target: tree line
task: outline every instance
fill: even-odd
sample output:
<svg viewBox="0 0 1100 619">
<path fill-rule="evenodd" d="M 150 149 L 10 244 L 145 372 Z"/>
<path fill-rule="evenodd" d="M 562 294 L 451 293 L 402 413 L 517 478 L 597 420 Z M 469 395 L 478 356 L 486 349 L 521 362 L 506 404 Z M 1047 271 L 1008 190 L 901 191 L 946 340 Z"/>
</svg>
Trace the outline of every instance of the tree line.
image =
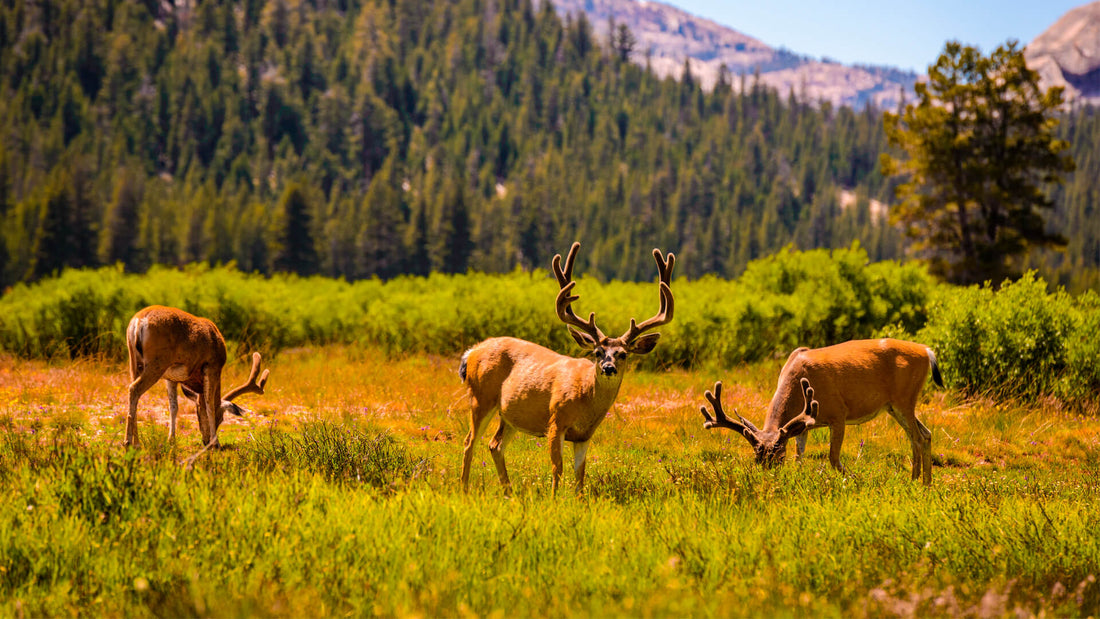
<svg viewBox="0 0 1100 619">
<path fill-rule="evenodd" d="M 679 80 L 655 78 L 628 31 L 616 27 L 605 41 L 583 15 L 558 16 L 550 3 L 525 0 L 386 1 L 356 0 L 210 0 L 182 5 L 111 0 L 15 0 L 0 7 L 0 186 L 0 284 L 33 280 L 66 268 L 118 263 L 139 272 L 155 264 L 231 263 L 248 272 L 320 274 L 351 279 L 473 270 L 497 272 L 544 267 L 575 239 L 587 247 L 578 267 L 605 279 L 639 280 L 652 276 L 642 257 L 655 245 L 678 252 L 686 275 L 737 276 L 750 261 L 789 245 L 804 249 L 861 244 L 874 260 L 904 256 L 904 237 L 871 203 L 892 201 L 897 181 L 883 176 L 879 155 L 890 150 L 881 111 L 816 104 L 765 88 L 751 75 L 722 74 L 714 91 L 703 91 L 686 66 Z M 1037 258 L 1048 270 L 1079 274 L 1100 266 L 1099 232 L 1089 221 L 1096 190 L 1080 179 L 1100 165 L 1091 150 L 1100 129 L 1091 108 L 1070 113 L 1060 127 L 1081 169 L 1066 186 L 1051 189 L 1056 211 L 1049 223 L 1069 239 L 1065 253 Z"/>
</svg>

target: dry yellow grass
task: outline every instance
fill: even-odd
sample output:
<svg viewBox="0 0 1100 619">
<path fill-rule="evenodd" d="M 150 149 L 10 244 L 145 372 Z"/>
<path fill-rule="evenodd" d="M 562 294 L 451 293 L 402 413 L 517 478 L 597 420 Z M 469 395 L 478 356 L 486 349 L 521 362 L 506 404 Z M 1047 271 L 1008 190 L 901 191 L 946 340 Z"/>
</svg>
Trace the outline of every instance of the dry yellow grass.
<svg viewBox="0 0 1100 619">
<path fill-rule="evenodd" d="M 404 438 L 455 443 L 442 451 L 457 456 L 468 425 L 468 404 L 457 374 L 458 358 L 423 355 L 389 360 L 379 352 L 335 346 L 290 350 L 263 362 L 272 372 L 265 396 L 247 395 L 240 402 L 254 412 L 246 418 L 228 418 L 221 430 L 224 438 L 244 437 L 257 426 L 293 426 L 296 421 L 309 418 L 354 419 L 385 428 Z M 917 414 L 932 431 L 937 476 L 952 477 L 974 467 L 1023 468 L 1056 462 L 1069 466 L 1100 454 L 1100 419 L 1070 414 L 1053 403 L 1034 405 L 981 399 L 966 401 L 928 385 Z M 703 431 L 699 411 L 703 393 L 719 378 L 726 384 L 726 402 L 758 425 L 762 421 L 779 369 L 777 361 L 722 371 L 629 372 L 609 419 L 596 434 L 592 456 L 594 464 L 618 446 L 649 446 L 694 453 L 708 449 L 730 449 L 747 460 L 751 451 L 728 433 Z M 84 360 L 68 363 L 50 363 L 0 356 L 0 418 L 29 429 L 44 424 L 69 424 L 83 432 L 121 444 L 126 414 L 128 373 L 125 364 Z M 870 423 L 847 429 L 843 459 L 855 475 L 863 458 L 891 458 L 907 469 L 910 449 L 904 434 L 888 415 L 881 415 Z M 167 402 L 161 382 L 142 398 L 139 408 L 139 434 L 167 425 Z M 181 446 L 198 448 L 198 435 L 193 406 L 184 401 L 180 412 Z M 807 455 L 811 461 L 824 461 L 829 432 L 819 430 L 811 434 Z M 236 385 L 247 377 L 248 365 L 239 358 L 227 364 L 225 385 Z"/>
</svg>

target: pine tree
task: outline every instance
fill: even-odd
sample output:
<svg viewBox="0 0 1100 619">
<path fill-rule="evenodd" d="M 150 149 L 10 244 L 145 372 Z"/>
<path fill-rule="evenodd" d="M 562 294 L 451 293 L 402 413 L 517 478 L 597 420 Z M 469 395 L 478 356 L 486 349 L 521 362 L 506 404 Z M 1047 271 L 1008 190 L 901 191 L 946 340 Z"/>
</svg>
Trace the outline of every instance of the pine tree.
<svg viewBox="0 0 1100 619">
<path fill-rule="evenodd" d="M 119 170 L 117 175 L 111 204 L 108 206 L 107 223 L 100 249 L 100 261 L 108 264 L 122 263 L 129 272 L 136 270 L 139 257 L 138 249 L 140 218 L 140 207 L 144 197 L 144 176 L 140 170 L 125 167 Z"/>
<path fill-rule="evenodd" d="M 461 185 L 457 184 L 448 196 L 444 206 L 445 216 L 449 219 L 447 246 L 449 248 L 448 257 L 444 268 L 444 272 L 455 273 L 463 273 L 467 270 L 472 249 L 470 220 L 466 202 L 465 193 Z"/>
<path fill-rule="evenodd" d="M 408 261 L 405 272 L 415 275 L 428 275 L 431 270 L 431 262 L 429 250 L 429 237 L 427 205 L 422 197 L 416 202 L 411 219 L 406 231 L 404 241 L 404 251 Z"/>
<path fill-rule="evenodd" d="M 299 182 L 292 182 L 287 187 L 280 200 L 279 209 L 281 220 L 277 237 L 277 247 L 273 257 L 273 264 L 276 271 L 292 272 L 301 275 L 311 275 L 316 273 L 318 268 L 318 258 L 312 230 L 312 210 L 305 188 Z"/>
<path fill-rule="evenodd" d="M 406 224 L 405 206 L 401 190 L 396 184 L 395 158 L 390 156 L 371 182 L 362 204 L 362 225 L 357 240 L 359 264 L 358 276 L 388 279 L 401 274 L 405 263 L 403 238 Z"/>
<path fill-rule="evenodd" d="M 1012 40 L 985 57 L 976 48 L 949 41 L 936 64 L 929 67 L 929 82 L 917 84 L 917 103 L 907 105 L 901 114 L 885 114 L 885 126 L 890 143 L 902 149 L 905 159 L 882 155 L 884 173 L 904 177 L 896 192 L 901 201 L 892 216 L 916 242 L 914 248 L 932 260 L 933 269 L 956 283 L 978 283 L 988 279 L 998 280 L 1013 273 L 1012 259 L 1026 253 L 1031 247 L 1065 244 L 1060 235 L 1048 233 L 1042 213 L 1054 207 L 1044 190 L 1048 183 L 1061 183 L 1062 175 L 1074 169 L 1073 157 L 1066 153 L 1068 143 L 1055 137 L 1056 113 L 1063 100 L 1061 87 L 1040 90 L 1038 74 L 1027 67 L 1022 52 Z"/>
</svg>

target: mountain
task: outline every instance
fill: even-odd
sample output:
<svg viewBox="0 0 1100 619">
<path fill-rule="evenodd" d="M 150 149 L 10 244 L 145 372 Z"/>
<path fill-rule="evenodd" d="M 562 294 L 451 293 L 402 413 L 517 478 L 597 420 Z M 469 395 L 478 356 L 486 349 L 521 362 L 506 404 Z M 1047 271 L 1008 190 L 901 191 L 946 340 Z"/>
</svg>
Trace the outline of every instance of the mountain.
<svg viewBox="0 0 1100 619">
<path fill-rule="evenodd" d="M 29 4 L 0 2 L 0 171 L 0 285 L 44 277 L 63 268 L 119 264 L 134 272 L 159 264 L 235 263 L 242 272 L 324 274 L 350 280 L 416 274 L 546 269 L 554 255 L 578 239 L 585 245 L 577 268 L 603 280 L 651 279 L 652 264 L 638 258 L 654 247 L 675 248 L 684 277 L 738 276 L 752 260 L 792 245 L 802 248 L 862 246 L 871 259 L 897 258 L 902 248 L 900 234 L 875 215 L 891 189 L 877 168 L 886 140 L 881 118 L 874 110 L 787 104 L 787 94 L 766 88 L 701 90 L 698 85 L 659 77 L 602 49 L 588 20 L 563 18 L 549 3 L 421 0 L 333 2 L 230 0 L 120 3 L 116 0 L 37 0 Z M 760 62 L 787 57 L 745 37 L 729 41 L 733 53 L 761 49 Z"/>
<path fill-rule="evenodd" d="M 1064 86 L 1067 100 L 1080 103 L 1100 104 L 1100 1 L 1072 9 L 1031 42 L 1025 50 L 1025 57 L 1029 66 L 1039 72 L 1043 87 Z"/>
<path fill-rule="evenodd" d="M 559 14 L 576 16 L 583 11 L 599 36 L 606 40 L 609 23 L 626 24 L 638 40 L 632 59 L 641 64 L 648 62 L 654 71 L 661 76 L 682 77 L 685 58 L 689 62 L 692 73 L 706 89 L 712 88 L 724 64 L 733 76 L 742 75 L 751 81 L 758 71 L 761 82 L 777 90 L 784 97 L 790 92 L 805 101 L 828 101 L 835 105 L 848 105 L 858 109 L 870 102 L 882 109 L 894 109 L 898 104 L 902 89 L 911 93 L 917 74 L 886 67 L 844 65 L 827 60 L 816 60 L 782 48 L 776 49 L 743 33 L 664 3 L 644 0 L 551 0 Z M 739 77 L 733 79 L 735 89 L 739 87 Z"/>
</svg>

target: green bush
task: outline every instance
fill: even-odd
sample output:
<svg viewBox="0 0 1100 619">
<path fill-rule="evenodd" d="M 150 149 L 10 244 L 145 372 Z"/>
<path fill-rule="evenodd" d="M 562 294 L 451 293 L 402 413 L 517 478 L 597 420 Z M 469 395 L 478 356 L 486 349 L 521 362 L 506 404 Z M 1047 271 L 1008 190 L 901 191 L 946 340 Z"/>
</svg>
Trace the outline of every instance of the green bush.
<svg viewBox="0 0 1100 619">
<path fill-rule="evenodd" d="M 386 282 L 366 280 L 353 283 L 317 277 L 276 276 L 269 278 L 241 273 L 231 267 L 213 268 L 196 265 L 181 270 L 158 267 L 143 275 L 126 275 L 116 268 L 64 271 L 59 277 L 14 288 L 0 300 L 0 348 L 22 356 L 43 358 L 100 355 L 118 359 L 126 357 L 125 328 L 131 315 L 148 304 L 170 305 L 212 319 L 243 354 L 255 349 L 271 353 L 290 347 L 331 343 L 360 344 L 394 355 L 414 353 L 455 354 L 488 337 L 507 335 L 529 340 L 571 355 L 581 352 L 555 315 L 556 280 L 546 271 L 403 277 Z M 922 267 L 892 263 L 868 264 L 867 254 L 857 246 L 846 250 L 787 251 L 752 264 L 743 278 L 732 282 L 709 276 L 696 281 L 674 279 L 675 321 L 661 329 L 662 343 L 639 363 L 644 367 L 691 367 L 703 363 L 727 365 L 785 355 L 798 345 L 820 346 L 853 338 L 868 337 L 889 323 L 915 330 L 924 325 L 924 299 L 934 284 Z M 574 307 L 579 316 L 595 310 L 600 328 L 613 337 L 625 331 L 631 318 L 645 319 L 658 309 L 657 283 L 602 282 L 581 275 L 575 291 L 580 297 Z"/>
<path fill-rule="evenodd" d="M 929 323 L 917 338 L 935 349 L 942 363 L 944 379 L 948 385 L 972 394 L 981 393 L 1029 399 L 1044 395 L 1056 395 L 1068 400 L 1078 400 L 1086 397 L 1100 384 L 1097 360 L 1098 350 L 1094 335 L 1100 325 L 1099 303 L 1094 292 L 1076 299 L 1064 291 L 1048 292 L 1045 283 L 1030 272 L 1016 282 L 1007 282 L 997 291 L 990 285 L 942 289 L 929 306 Z"/>
<path fill-rule="evenodd" d="M 1100 296 L 1094 291 L 1089 291 L 1075 299 L 1074 329 L 1066 338 L 1066 358 L 1068 371 L 1064 373 L 1056 386 L 1055 393 L 1064 399 L 1071 401 L 1088 402 L 1096 406 L 1097 395 L 1100 394 L 1100 337 Z"/>
<path fill-rule="evenodd" d="M 920 329 L 926 320 L 926 301 L 934 284 L 923 267 L 886 262 L 868 265 L 867 254 L 857 246 L 848 250 L 818 250 L 799 252 L 788 250 L 751 263 L 739 281 L 749 298 L 759 299 L 767 323 L 774 329 L 771 341 L 780 353 L 802 346 L 814 348 L 854 339 L 866 338 L 885 325 L 899 325 L 908 330 Z"/>
</svg>

